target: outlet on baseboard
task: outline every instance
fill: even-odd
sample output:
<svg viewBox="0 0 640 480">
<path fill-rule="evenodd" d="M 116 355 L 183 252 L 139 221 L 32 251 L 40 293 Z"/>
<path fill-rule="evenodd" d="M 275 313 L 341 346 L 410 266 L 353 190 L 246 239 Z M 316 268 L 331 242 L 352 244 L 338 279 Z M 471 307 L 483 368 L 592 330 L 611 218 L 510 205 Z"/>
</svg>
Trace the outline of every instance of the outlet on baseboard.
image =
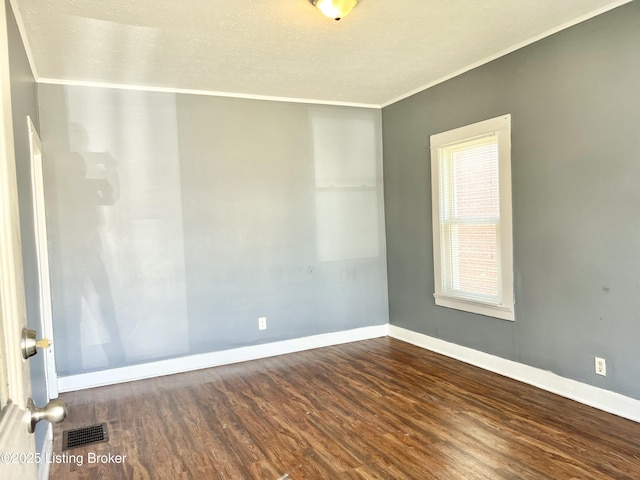
<svg viewBox="0 0 640 480">
<path fill-rule="evenodd" d="M 258 326 L 259 330 L 266 330 L 267 328 L 267 318 L 265 317 L 259 317 L 258 320 Z"/>
<path fill-rule="evenodd" d="M 606 360 L 603 358 L 595 357 L 595 372 L 597 375 L 606 376 Z"/>
</svg>

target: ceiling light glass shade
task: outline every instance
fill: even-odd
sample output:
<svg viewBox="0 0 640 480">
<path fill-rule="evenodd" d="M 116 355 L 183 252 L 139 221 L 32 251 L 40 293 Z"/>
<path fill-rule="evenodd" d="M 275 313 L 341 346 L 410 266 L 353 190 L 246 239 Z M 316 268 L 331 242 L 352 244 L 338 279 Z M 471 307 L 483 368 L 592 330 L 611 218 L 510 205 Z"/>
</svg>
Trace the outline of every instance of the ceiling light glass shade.
<svg viewBox="0 0 640 480">
<path fill-rule="evenodd" d="M 355 7 L 359 0 L 311 0 L 311 3 L 317 7 L 323 14 L 330 18 L 337 20 L 339 20 L 350 13 L 353 8 Z"/>
</svg>

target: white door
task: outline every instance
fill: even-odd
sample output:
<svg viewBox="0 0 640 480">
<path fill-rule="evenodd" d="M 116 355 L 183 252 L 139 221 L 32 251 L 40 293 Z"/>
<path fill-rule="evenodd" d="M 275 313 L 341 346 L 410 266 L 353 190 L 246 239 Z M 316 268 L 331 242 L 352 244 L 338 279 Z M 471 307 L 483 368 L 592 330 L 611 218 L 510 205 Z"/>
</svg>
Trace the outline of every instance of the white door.
<svg viewBox="0 0 640 480">
<path fill-rule="evenodd" d="M 0 106 L 2 113 L 0 117 L 0 336 L 0 477 L 4 480 L 29 480 L 37 478 L 37 462 L 34 436 L 28 433 L 26 407 L 30 392 L 29 362 L 23 360 L 20 347 L 22 328 L 26 326 L 26 316 L 19 223 L 18 204 L 10 92 L 10 84 L 7 42 L 6 2 L 0 3 Z"/>
</svg>

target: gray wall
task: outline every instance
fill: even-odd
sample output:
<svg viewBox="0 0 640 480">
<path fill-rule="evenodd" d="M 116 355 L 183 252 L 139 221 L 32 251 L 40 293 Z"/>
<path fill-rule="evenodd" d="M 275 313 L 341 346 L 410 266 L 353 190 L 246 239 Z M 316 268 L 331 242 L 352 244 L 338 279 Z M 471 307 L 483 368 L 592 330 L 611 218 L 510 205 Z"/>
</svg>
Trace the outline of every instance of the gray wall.
<svg viewBox="0 0 640 480">
<path fill-rule="evenodd" d="M 557 374 L 640 399 L 640 131 L 640 3 L 632 2 L 383 109 L 384 177 L 390 317 L 391 324 L 557 373 Z M 514 323 L 434 306 L 433 279 L 429 136 L 436 133 L 507 113 L 512 115 L 512 159 L 516 319 Z M 605 357 L 608 369 L 607 378 L 594 375 L 594 356 Z"/>
<path fill-rule="evenodd" d="M 42 333 L 40 325 L 39 282 L 36 253 L 31 178 L 30 145 L 27 124 L 27 115 L 31 117 L 34 124 L 38 129 L 38 120 L 36 86 L 10 3 L 5 0 L 7 18 L 12 110 L 16 163 L 16 169 L 20 210 L 20 221 L 28 327 Z M 31 373 L 32 397 L 37 406 L 43 406 L 48 402 L 45 380 L 44 356 L 39 354 L 29 360 Z M 36 428 L 36 448 L 40 451 L 44 441 L 47 426 L 47 422 L 40 422 Z"/>
<path fill-rule="evenodd" d="M 387 323 L 388 317 L 382 184 L 381 115 L 379 110 L 40 84 L 39 99 L 45 166 L 45 189 L 50 249 L 58 374 L 65 375 L 197 353 L 201 353 Z M 258 316 L 267 316 L 268 330 L 258 331 Z"/>
</svg>

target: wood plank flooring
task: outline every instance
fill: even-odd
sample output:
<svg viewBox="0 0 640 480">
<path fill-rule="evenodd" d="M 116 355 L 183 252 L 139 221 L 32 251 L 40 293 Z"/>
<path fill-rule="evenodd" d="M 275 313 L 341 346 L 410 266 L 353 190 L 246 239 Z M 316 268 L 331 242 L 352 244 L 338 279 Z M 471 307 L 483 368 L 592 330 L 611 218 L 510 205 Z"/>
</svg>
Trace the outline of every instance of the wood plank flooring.
<svg viewBox="0 0 640 480">
<path fill-rule="evenodd" d="M 54 451 L 60 463 L 51 464 L 51 480 L 110 479 L 288 480 L 373 479 L 640 479 L 640 425 L 387 337 L 188 373 L 64 394 L 70 417 L 54 428 Z M 107 422 L 110 441 L 61 452 L 62 431 Z M 92 454 L 125 456 L 123 462 L 91 463 L 87 462 Z"/>
</svg>

